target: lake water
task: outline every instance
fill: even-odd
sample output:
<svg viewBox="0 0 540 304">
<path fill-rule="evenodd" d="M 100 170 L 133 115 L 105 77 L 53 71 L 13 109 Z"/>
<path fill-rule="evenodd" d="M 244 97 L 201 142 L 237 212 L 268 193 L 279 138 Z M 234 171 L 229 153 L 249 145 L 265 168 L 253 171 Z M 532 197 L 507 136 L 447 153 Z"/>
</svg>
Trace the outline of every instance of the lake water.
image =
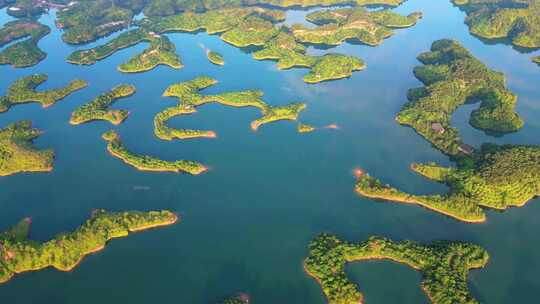
<svg viewBox="0 0 540 304">
<path fill-rule="evenodd" d="M 54 29 L 53 14 L 40 18 L 54 30 L 38 44 L 49 56 L 38 65 L 22 70 L 0 65 L 0 93 L 15 79 L 34 73 L 46 73 L 51 77 L 41 88 L 62 86 L 77 77 L 88 81 L 91 85 L 45 110 L 36 104 L 17 106 L 0 116 L 0 126 L 23 119 L 31 119 L 36 127 L 46 131 L 36 142 L 39 148 L 52 147 L 57 152 L 53 172 L 45 174 L 21 174 L 0 178 L 0 229 L 6 229 L 27 215 L 33 219 L 31 238 L 44 241 L 80 225 L 96 207 L 111 210 L 139 210 L 170 209 L 182 215 L 180 224 L 111 241 L 104 251 L 87 257 L 73 272 L 65 273 L 52 269 L 20 275 L 0 287 L 0 303 L 212 303 L 238 292 L 248 292 L 254 304 L 297 303 L 326 303 L 317 283 L 304 273 L 302 266 L 309 241 L 322 232 L 334 233 L 346 240 L 361 241 L 372 235 L 426 242 L 442 239 L 471 241 L 484 247 L 492 256 L 486 269 L 471 271 L 470 288 L 482 303 L 534 303 L 540 295 L 540 220 L 540 200 L 535 200 L 523 207 L 500 212 L 488 211 L 488 222 L 477 225 L 462 223 L 419 207 L 362 199 L 354 193 L 353 168 L 359 166 L 392 185 L 414 193 L 443 193 L 446 187 L 428 181 L 408 170 L 412 161 L 451 163 L 411 129 L 397 124 L 393 118 L 405 102 L 407 89 L 421 85 L 411 73 L 419 53 L 427 50 L 433 41 L 443 38 L 455 38 L 489 66 L 506 74 L 509 88 L 519 95 L 517 110 L 527 123 L 520 132 L 495 139 L 467 125 L 468 116 L 475 106 L 462 107 L 453 118 L 465 141 L 475 146 L 487 141 L 500 143 L 540 144 L 540 69 L 529 60 L 536 53 L 522 54 L 505 44 L 488 45 L 468 33 L 463 14 L 447 0 L 410 0 L 396 10 L 402 13 L 422 11 L 425 17 L 413 28 L 401 30 L 377 48 L 347 43 L 330 50 L 309 49 L 311 53 L 337 52 L 359 56 L 367 62 L 367 69 L 343 80 L 307 85 L 301 81 L 306 69 L 277 70 L 273 61 L 254 61 L 250 54 L 224 43 L 216 35 L 179 33 L 170 35 L 185 66 L 178 71 L 164 66 L 142 74 L 125 75 L 116 71 L 116 66 L 146 48 L 146 44 L 124 50 L 90 67 L 66 64 L 65 57 L 78 48 L 61 43 L 61 31 Z M 341 128 L 298 135 L 295 122 L 277 122 L 251 132 L 249 122 L 259 116 L 257 110 L 207 105 L 190 117 L 179 117 L 171 122 L 173 126 L 216 130 L 219 138 L 169 142 L 162 141 L 153 136 L 153 115 L 177 101 L 160 96 L 168 85 L 201 76 L 210 76 L 220 81 L 205 94 L 250 89 L 264 90 L 264 100 L 272 105 L 301 101 L 309 104 L 300 121 L 320 126 L 336 123 Z M 212 170 L 199 176 L 140 172 L 109 155 L 101 135 L 113 126 L 101 121 L 72 127 L 68 122 L 72 110 L 121 82 L 135 85 L 138 93 L 113 105 L 130 111 L 130 117 L 117 128 L 129 150 L 170 160 L 193 159 L 208 165 Z M 367 262 L 348 265 L 347 271 L 371 303 L 429 303 L 419 286 L 420 275 L 409 268 L 389 262 Z M 208 63 L 202 46 L 222 53 L 227 63 L 222 68 Z M 306 12 L 289 11 L 287 23 L 301 21 Z M 12 20 L 1 9 L 0 24 Z"/>
</svg>

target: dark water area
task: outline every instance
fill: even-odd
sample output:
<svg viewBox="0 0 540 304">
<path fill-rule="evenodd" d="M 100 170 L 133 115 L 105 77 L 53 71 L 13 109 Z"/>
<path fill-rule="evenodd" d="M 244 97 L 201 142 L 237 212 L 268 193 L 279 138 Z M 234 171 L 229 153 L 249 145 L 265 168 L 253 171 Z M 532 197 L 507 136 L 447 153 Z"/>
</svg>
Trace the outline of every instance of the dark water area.
<svg viewBox="0 0 540 304">
<path fill-rule="evenodd" d="M 168 34 L 185 66 L 180 71 L 163 66 L 142 74 L 121 74 L 115 68 L 148 46 L 143 44 L 119 52 L 92 66 L 70 65 L 64 60 L 72 51 L 89 46 L 69 46 L 61 42 L 61 31 L 55 28 L 52 13 L 39 19 L 54 30 L 38 44 L 49 56 L 35 67 L 18 69 L 0 65 L 0 95 L 15 79 L 35 73 L 48 73 L 49 79 L 40 89 L 63 86 L 76 77 L 88 81 L 90 86 L 43 110 L 38 104 L 20 105 L 0 115 L 0 126 L 28 118 L 45 133 L 35 142 L 39 148 L 54 147 L 56 154 L 53 172 L 44 174 L 20 174 L 0 178 L 0 231 L 28 216 L 33 219 L 31 238 L 45 241 L 64 231 L 70 231 L 83 223 L 93 209 L 101 208 L 113 211 L 169 209 L 182 215 L 180 224 L 140 233 L 110 242 L 105 250 L 87 257 L 75 270 L 66 274 L 52 269 L 20 275 L 0 287 L 0 303 L 212 303 L 238 292 L 250 293 L 253 304 L 296 303 L 326 303 L 320 288 L 302 269 L 309 241 L 322 232 L 331 232 L 346 240 L 361 241 L 372 235 L 426 242 L 442 239 L 471 241 L 484 247 L 492 256 L 486 269 L 471 271 L 470 284 L 474 294 L 482 303 L 535 303 L 540 295 L 540 234 L 540 199 L 529 202 L 526 206 L 501 212 L 489 211 L 486 224 L 465 224 L 420 207 L 362 199 L 354 193 L 353 168 L 360 167 L 396 187 L 415 193 L 443 193 L 447 189 L 409 171 L 410 162 L 433 162 L 451 165 L 447 158 L 409 128 L 398 125 L 393 118 L 406 101 L 407 89 L 422 85 L 412 74 L 418 54 L 428 50 L 433 41 L 443 38 L 456 39 L 490 67 L 506 74 L 509 88 L 519 96 L 517 110 L 526 123 L 521 131 L 501 137 L 493 137 L 468 125 L 469 113 L 478 105 L 466 105 L 452 118 L 467 143 L 477 147 L 485 142 L 540 145 L 540 69 L 529 58 L 540 53 L 523 54 L 504 44 L 489 45 L 470 35 L 464 21 L 465 14 L 446 1 L 411 0 L 395 10 L 401 13 L 424 12 L 424 18 L 413 28 L 398 30 L 378 48 L 347 43 L 329 50 L 310 48 L 312 54 L 335 52 L 358 56 L 366 62 L 368 68 L 346 79 L 309 86 L 301 80 L 307 69 L 277 70 L 274 61 L 253 61 L 250 53 L 226 44 L 216 35 L 179 33 Z M 168 142 L 157 139 L 152 132 L 154 115 L 177 101 L 160 96 L 169 85 L 199 76 L 211 76 L 220 82 L 203 92 L 208 94 L 249 89 L 263 90 L 265 101 L 272 106 L 302 101 L 308 104 L 299 121 L 319 126 L 338 124 L 339 130 L 320 130 L 306 134 L 297 134 L 295 122 L 279 122 L 263 126 L 255 133 L 248 124 L 260 114 L 255 110 L 209 105 L 200 107 L 196 114 L 171 120 L 171 126 L 216 130 L 218 138 Z M 419 286 L 420 275 L 406 266 L 376 261 L 347 265 L 347 271 L 371 303 L 429 303 Z M 112 128 L 117 129 L 129 150 L 169 160 L 183 159 L 198 160 L 212 169 L 198 176 L 140 172 L 109 155 L 100 134 Z M 71 111 L 120 83 L 134 84 L 138 92 L 112 106 L 131 111 L 128 119 L 118 127 L 99 121 L 77 126 L 68 125 Z M 207 61 L 205 48 L 220 52 L 227 63 L 221 68 Z M 307 11 L 288 11 L 287 24 L 302 22 Z M 0 25 L 13 19 L 0 10 Z M 115 34 L 90 44 L 97 45 L 110 40 Z"/>
</svg>

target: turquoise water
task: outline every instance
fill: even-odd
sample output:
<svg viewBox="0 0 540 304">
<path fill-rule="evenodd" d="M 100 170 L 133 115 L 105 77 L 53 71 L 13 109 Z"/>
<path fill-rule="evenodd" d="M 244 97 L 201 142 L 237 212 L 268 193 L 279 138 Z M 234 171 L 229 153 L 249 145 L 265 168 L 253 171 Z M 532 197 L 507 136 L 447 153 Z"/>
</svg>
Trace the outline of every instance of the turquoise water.
<svg viewBox="0 0 540 304">
<path fill-rule="evenodd" d="M 461 42 L 490 67 L 506 73 L 509 87 L 519 95 L 518 111 L 527 123 L 520 132 L 495 139 L 467 125 L 470 106 L 460 109 L 454 118 L 466 142 L 477 146 L 486 141 L 501 143 L 540 144 L 540 69 L 529 60 L 532 54 L 522 54 L 506 45 L 487 45 L 469 34 L 463 20 L 465 15 L 447 1 L 411 0 L 396 10 L 405 14 L 419 10 L 426 15 L 415 28 L 400 30 L 380 47 L 346 44 L 330 50 L 309 49 L 311 53 L 338 52 L 362 57 L 369 67 L 347 79 L 308 86 L 301 81 L 306 69 L 278 71 L 272 61 L 254 61 L 250 54 L 222 42 L 218 37 L 205 34 L 170 34 L 185 67 L 179 71 L 163 66 L 146 73 L 131 75 L 117 73 L 116 66 L 147 46 L 142 45 L 121 51 L 89 68 L 67 64 L 64 59 L 76 48 L 61 43 L 59 30 L 55 29 L 38 44 L 49 56 L 35 67 L 20 70 L 0 65 L 0 93 L 15 79 L 34 73 L 47 73 L 51 77 L 42 88 L 58 87 L 77 77 L 88 81 L 91 85 L 45 110 L 35 104 L 18 106 L 0 116 L 0 126 L 22 119 L 30 119 L 45 132 L 36 142 L 38 146 L 56 149 L 55 171 L 45 174 L 22 174 L 0 178 L 0 230 L 8 227 L 27 215 L 33 218 L 32 238 L 45 241 L 58 233 L 74 229 L 88 217 L 92 209 L 123 210 L 171 209 L 183 217 L 179 224 L 112 241 L 104 251 L 87 257 L 76 270 L 66 274 L 52 269 L 20 275 L 0 287 L 0 302 L 21 303 L 212 303 L 240 291 L 250 293 L 253 303 L 325 303 L 320 287 L 301 269 L 309 241 L 323 231 L 356 242 L 373 235 L 424 242 L 441 239 L 467 240 L 484 246 L 492 257 L 486 269 L 471 272 L 470 285 L 475 296 L 484 303 L 534 303 L 540 294 L 540 272 L 539 199 L 505 212 L 488 211 L 488 222 L 478 225 L 464 224 L 422 208 L 362 199 L 354 193 L 353 168 L 360 166 L 394 186 L 416 193 L 439 193 L 446 188 L 417 176 L 408 169 L 412 161 L 434 161 L 449 165 L 448 160 L 410 129 L 396 124 L 393 118 L 405 101 L 407 89 L 421 84 L 412 76 L 412 68 L 420 63 L 414 58 L 438 38 L 452 38 Z M 309 104 L 300 121 L 320 126 L 336 123 L 340 130 L 323 130 L 303 135 L 296 133 L 296 122 L 281 122 L 261 127 L 258 132 L 251 131 L 248 124 L 260 114 L 255 110 L 206 105 L 193 115 L 172 120 L 174 127 L 214 129 L 219 138 L 176 142 L 164 142 L 153 136 L 153 116 L 176 100 L 160 97 L 167 85 L 205 75 L 218 79 L 220 83 L 204 92 L 211 93 L 250 89 L 262 89 L 265 101 L 273 105 L 299 101 Z M 119 83 L 132 83 L 138 90 L 134 96 L 119 101 L 114 107 L 128 109 L 131 116 L 117 128 L 128 149 L 166 159 L 195 159 L 211 167 L 210 172 L 197 176 L 139 172 L 109 155 L 100 136 L 112 126 L 101 121 L 73 127 L 68 122 L 72 110 Z M 347 270 L 371 303 L 428 303 L 419 286 L 420 276 L 409 268 L 389 262 L 372 262 L 349 265 Z M 220 68 L 208 62 L 201 45 L 224 54 L 226 65 Z M 289 22 L 299 22 L 306 11 L 289 12 Z M 54 29 L 52 15 L 40 19 Z M 1 10 L 0 24 L 11 19 Z"/>
</svg>

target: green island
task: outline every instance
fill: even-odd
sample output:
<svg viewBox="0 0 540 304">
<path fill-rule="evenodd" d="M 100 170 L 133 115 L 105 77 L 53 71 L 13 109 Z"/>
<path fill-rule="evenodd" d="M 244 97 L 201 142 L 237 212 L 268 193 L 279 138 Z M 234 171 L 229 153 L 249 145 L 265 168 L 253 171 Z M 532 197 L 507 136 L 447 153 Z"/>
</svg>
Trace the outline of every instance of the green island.
<svg viewBox="0 0 540 304">
<path fill-rule="evenodd" d="M 305 83 L 315 83 L 349 77 L 351 76 L 353 71 L 357 71 L 365 69 L 365 63 L 360 59 L 353 56 L 348 56 L 340 54 L 326 54 L 322 56 L 314 56 L 306 55 L 306 47 L 296 41 L 294 37 L 287 28 L 282 28 L 279 34 L 269 41 L 265 45 L 262 49 L 253 53 L 254 60 L 276 60 L 278 69 L 289 69 L 295 67 L 301 67 L 310 68 L 310 72 L 304 76 Z"/>
<path fill-rule="evenodd" d="M 165 64 L 177 68 L 182 66 L 174 52 L 174 46 L 163 34 L 174 32 L 195 32 L 203 30 L 210 34 L 218 34 L 222 40 L 239 48 L 252 47 L 261 48 L 252 54 L 255 60 L 277 60 L 279 69 L 288 69 L 296 67 L 308 68 L 309 72 L 304 78 L 305 83 L 316 83 L 349 77 L 356 71 L 365 69 L 365 63 L 357 57 L 331 53 L 320 56 L 307 55 L 307 45 L 315 43 L 331 45 L 337 45 L 351 39 L 372 45 L 378 45 L 386 38 L 392 35 L 391 29 L 413 26 L 422 15 L 414 12 L 408 16 L 403 16 L 386 9 L 375 11 L 369 11 L 362 7 L 334 10 L 325 10 L 308 15 L 309 20 L 321 25 L 312 31 L 297 25 L 290 28 L 276 25 L 285 17 L 284 11 L 254 6 L 242 7 L 233 6 L 224 8 L 201 11 L 187 10 L 183 12 L 164 16 L 151 16 L 135 22 L 138 28 L 123 33 L 104 44 L 87 50 L 80 50 L 73 53 L 67 58 L 68 62 L 76 64 L 92 64 L 113 54 L 117 51 L 146 41 L 152 43 L 149 49 L 119 67 L 121 72 L 140 72 L 149 70 L 159 64 Z M 215 53 L 210 52 L 206 55 L 211 62 L 219 64 L 224 60 Z M 358 5 L 374 4 L 365 2 Z"/>
<path fill-rule="evenodd" d="M 301 133 L 307 133 L 315 131 L 317 129 L 314 126 L 306 124 L 299 124 L 298 127 L 298 132 Z"/>
<path fill-rule="evenodd" d="M 81 44 L 88 43 L 105 36 L 128 27 L 132 20 L 136 10 L 140 10 L 140 1 L 121 1 L 122 5 L 116 5 L 116 1 L 108 0 L 101 0 L 99 1 L 76 1 L 74 5 L 68 6 L 58 11 L 56 23 L 57 27 L 64 30 L 62 37 L 63 41 L 70 44 Z"/>
<path fill-rule="evenodd" d="M 212 51 L 208 51 L 207 53 L 207 57 L 210 62 L 216 65 L 224 65 L 225 62 L 223 56 L 219 53 Z"/>
<path fill-rule="evenodd" d="M 150 156 L 133 154 L 125 148 L 118 133 L 113 130 L 110 130 L 103 134 L 102 138 L 108 142 L 107 147 L 108 151 L 114 156 L 120 159 L 139 170 L 144 171 L 173 172 L 183 172 L 195 175 L 205 172 L 208 169 L 203 165 L 197 162 L 184 160 L 173 161 L 173 162 L 161 160 Z"/>
<path fill-rule="evenodd" d="M 145 212 L 133 211 L 113 213 L 102 210 L 95 210 L 87 221 L 73 232 L 63 233 L 51 240 L 42 243 L 28 239 L 31 222 L 29 218 L 24 219 L 12 228 L 0 234 L 0 283 L 5 283 L 16 275 L 24 272 L 35 271 L 51 267 L 61 271 L 71 271 L 81 262 L 86 255 L 102 250 L 110 239 L 125 237 L 131 232 L 140 231 L 162 226 L 171 225 L 177 222 L 178 218 L 175 214 L 169 211 L 155 211 Z"/>
<path fill-rule="evenodd" d="M 48 107 L 52 105 L 76 91 L 86 87 L 88 84 L 82 80 L 74 80 L 66 87 L 37 92 L 36 88 L 47 80 L 48 76 L 44 74 L 35 74 L 16 80 L 8 89 L 7 95 L 3 96 L 0 96 L 0 113 L 8 111 L 12 106 L 18 104 L 31 103 L 35 102 L 40 104 L 44 107 Z"/>
<path fill-rule="evenodd" d="M 421 54 L 418 58 L 424 65 L 415 68 L 414 73 L 417 78 L 424 83 L 425 87 L 411 89 L 408 95 L 409 101 L 397 115 L 396 120 L 401 124 L 409 126 L 440 150 L 446 154 L 455 157 L 459 157 L 472 153 L 472 148 L 462 143 L 458 130 L 450 125 L 452 115 L 458 107 L 471 102 L 480 102 L 479 108 L 473 111 L 470 118 L 470 124 L 474 127 L 488 132 L 503 133 L 515 132 L 524 126 L 524 122 L 515 111 L 517 96 L 506 88 L 504 74 L 491 70 L 457 42 L 450 40 L 440 40 L 433 43 L 431 51 Z"/>
<path fill-rule="evenodd" d="M 140 22 L 141 26 L 149 31 L 161 33 L 168 32 L 193 32 L 205 29 L 209 34 L 221 34 L 221 39 L 237 47 L 257 46 L 263 48 L 253 53 L 254 60 L 278 60 L 278 69 L 287 69 L 295 67 L 301 67 L 310 68 L 310 72 L 303 78 L 306 83 L 315 83 L 349 77 L 356 71 L 364 69 L 365 65 L 363 61 L 356 57 L 339 54 L 327 54 L 323 56 L 306 56 L 306 47 L 298 42 L 289 29 L 285 27 L 277 28 L 275 24 L 283 19 L 283 12 L 260 8 L 249 7 L 240 9 L 239 8 L 208 11 L 204 13 L 185 13 L 162 18 L 149 18 Z"/>
<path fill-rule="evenodd" d="M 331 234 L 322 234 L 309 243 L 309 255 L 304 262 L 304 270 L 317 281 L 330 304 L 356 304 L 365 302 L 362 294 L 354 283 L 347 276 L 345 269 L 346 263 L 378 259 L 388 260 L 406 265 L 420 272 L 422 277 L 421 286 L 433 304 L 452 303 L 479 303 L 470 293 L 467 281 L 468 274 L 471 269 L 483 268 L 489 260 L 489 255 L 484 249 L 474 244 L 455 241 L 436 241 L 427 245 L 420 245 L 411 241 L 396 242 L 387 238 L 379 237 L 371 237 L 361 243 L 352 243 L 341 240 Z"/>
<path fill-rule="evenodd" d="M 115 125 L 122 123 L 128 117 L 128 110 L 123 110 L 109 109 L 110 106 L 119 99 L 133 95 L 136 90 L 134 86 L 124 84 L 116 86 L 110 91 L 100 95 L 90 102 L 76 109 L 71 116 L 70 123 L 75 125 L 84 123 L 95 120 L 105 120 L 110 122 Z"/>
<path fill-rule="evenodd" d="M 32 121 L 20 121 L 15 123 L 11 124 L 0 130 L 0 176 L 5 176 L 23 172 L 47 172 L 52 170 L 54 154 L 53 150 L 37 150 L 33 145 L 33 139 L 42 134 L 40 130 L 32 128 Z"/>
<path fill-rule="evenodd" d="M 422 13 L 417 12 L 404 16 L 387 9 L 374 11 L 370 11 L 363 7 L 355 7 L 333 10 L 323 10 L 314 12 L 307 15 L 306 19 L 310 22 L 318 25 L 318 27 L 311 29 L 299 24 L 293 25 L 292 32 L 295 37 L 299 42 L 312 44 L 335 45 L 339 45 L 346 41 L 351 40 L 374 46 L 380 45 L 384 40 L 393 34 L 392 28 L 405 28 L 414 26 L 422 16 Z"/>
<path fill-rule="evenodd" d="M 511 207 L 519 207 L 524 205 L 529 201 L 540 195 L 540 147 L 536 146 L 505 145 L 483 144 L 481 149 L 469 157 L 458 161 L 458 168 L 444 168 L 433 163 L 425 164 L 412 164 L 411 169 L 429 179 L 448 185 L 450 189 L 446 195 L 414 195 L 403 192 L 388 185 L 384 185 L 378 180 L 364 173 L 360 174 L 356 185 L 356 190 L 360 195 L 371 198 L 411 204 L 416 204 L 465 222 L 482 222 L 486 220 L 486 216 L 482 207 L 501 210 Z"/>
<path fill-rule="evenodd" d="M 0 47 L 3 47 L 8 44 L 13 43 L 0 52 L 0 65 L 9 64 L 16 68 L 20 68 L 32 66 L 38 63 L 44 59 L 47 55 L 36 44 L 45 36 L 50 33 L 50 28 L 47 26 L 34 21 L 20 20 L 7 22 L 1 30 L 0 28 Z M 15 42 L 18 40 L 23 40 L 21 41 Z"/>
<path fill-rule="evenodd" d="M 67 61 L 73 64 L 87 65 L 91 65 L 113 54 L 119 50 L 144 42 L 149 42 L 150 46 L 140 54 L 136 55 L 127 62 L 120 65 L 117 70 L 126 73 L 136 73 L 151 70 L 159 65 L 166 65 L 176 69 L 180 69 L 182 64 L 176 52 L 175 46 L 166 36 L 146 31 L 142 29 L 136 29 L 122 33 L 116 38 L 103 45 L 90 49 L 77 51 L 69 55 Z"/>
<path fill-rule="evenodd" d="M 118 1 L 110 0 L 88 1 L 77 1 L 55 0 L 44 1 L 36 0 L 0 0 L 0 7 L 9 6 L 7 13 L 18 18 L 38 17 L 52 8 L 58 9 L 56 25 L 65 31 L 62 38 L 66 43 L 75 44 L 84 44 L 106 36 L 112 33 L 129 27 L 133 21 L 135 15 L 142 12 L 149 17 L 163 17 L 183 13 L 196 13 L 214 11 L 224 9 L 237 9 L 249 6 L 258 11 L 266 6 L 278 7 L 278 8 L 346 5 L 371 6 L 398 6 L 406 0 L 237 0 L 233 1 L 223 0 L 182 1 L 162 0 L 143 1 L 137 0 L 126 0 Z"/>
<path fill-rule="evenodd" d="M 533 57 L 532 60 L 533 62 L 539 65 L 540 65 L 540 56 L 535 56 L 537 57 Z"/>
<path fill-rule="evenodd" d="M 176 52 L 176 49 L 173 43 L 165 36 L 149 33 L 153 37 L 149 48 L 143 51 L 143 53 L 136 55 L 127 62 L 120 65 L 117 69 L 121 72 L 128 73 L 135 73 L 149 71 L 160 65 L 165 65 L 175 69 L 181 69 L 183 66 Z"/>
<path fill-rule="evenodd" d="M 166 122 L 173 117 L 180 115 L 192 114 L 196 112 L 196 107 L 209 103 L 218 103 L 226 106 L 237 107 L 253 107 L 257 108 L 261 111 L 262 117 L 252 122 L 250 127 L 256 131 L 260 126 L 264 124 L 281 120 L 297 120 L 299 113 L 304 109 L 306 105 L 301 103 L 294 103 L 284 106 L 276 106 L 272 107 L 266 104 L 261 98 L 263 93 L 259 91 L 253 90 L 234 92 L 229 92 L 212 95 L 201 95 L 200 91 L 211 86 L 216 84 L 217 80 L 207 77 L 199 77 L 192 80 L 180 83 L 174 84 L 168 87 L 162 95 L 166 97 L 176 97 L 180 100 L 177 105 L 167 108 L 156 115 L 154 119 L 154 132 L 157 137 L 164 140 L 182 139 L 206 137 L 215 137 L 216 135 L 213 131 L 182 129 L 175 129 L 167 126 Z"/>
<path fill-rule="evenodd" d="M 540 3 L 535 0 L 492 0 L 488 1 L 482 0 L 452 0 L 453 4 L 464 10 L 467 15 L 465 22 L 469 27 L 469 29 L 472 34 L 485 39 L 503 39 L 507 40 L 516 46 L 526 48 L 540 48 Z"/>
</svg>

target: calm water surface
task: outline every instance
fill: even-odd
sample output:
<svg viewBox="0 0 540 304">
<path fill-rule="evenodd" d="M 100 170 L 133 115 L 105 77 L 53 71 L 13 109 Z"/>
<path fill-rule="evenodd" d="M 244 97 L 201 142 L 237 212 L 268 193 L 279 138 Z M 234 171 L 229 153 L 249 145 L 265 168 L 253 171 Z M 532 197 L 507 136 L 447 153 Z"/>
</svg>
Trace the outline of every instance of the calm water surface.
<svg viewBox="0 0 540 304">
<path fill-rule="evenodd" d="M 449 165 L 448 160 L 409 128 L 396 125 L 394 117 L 406 100 L 407 89 L 421 85 L 412 75 L 418 53 L 426 51 L 435 39 L 450 38 L 460 41 L 490 67 L 506 73 L 509 87 L 519 95 L 518 111 L 527 124 L 520 132 L 495 139 L 467 125 L 468 117 L 475 106 L 462 107 L 453 118 L 466 142 L 477 146 L 484 142 L 540 144 L 540 69 L 530 61 L 532 54 L 522 54 L 506 45 L 488 45 L 470 35 L 463 21 L 465 15 L 447 1 L 411 0 L 396 10 L 404 14 L 419 10 L 426 14 L 416 27 L 401 30 L 379 47 L 345 44 L 330 50 L 309 49 L 310 53 L 336 52 L 360 56 L 369 67 L 347 79 L 308 86 L 301 81 L 306 69 L 278 71 L 272 61 L 254 61 L 250 54 L 222 42 L 218 37 L 205 34 L 169 34 L 185 66 L 181 71 L 162 66 L 147 73 L 129 75 L 118 73 L 115 67 L 146 47 L 141 45 L 122 51 L 90 67 L 74 66 L 64 60 L 76 48 L 61 43 L 61 33 L 56 28 L 38 44 L 49 54 L 46 60 L 28 69 L 0 66 L 0 92 L 4 92 L 13 80 L 34 73 L 47 73 L 51 78 L 41 87 L 45 89 L 64 85 L 74 78 L 86 79 L 91 85 L 45 110 L 35 104 L 15 107 L 0 116 L 0 127 L 25 118 L 46 132 L 36 142 L 40 148 L 54 147 L 57 156 L 52 174 L 22 174 L 0 178 L 0 229 L 6 229 L 25 216 L 33 217 L 32 238 L 46 241 L 61 232 L 73 230 L 87 218 L 92 209 L 127 210 L 171 209 L 183 216 L 181 224 L 133 235 L 125 239 L 112 241 L 104 251 L 86 258 L 73 272 L 65 273 L 50 269 L 21 275 L 0 287 L 0 303 L 212 303 L 237 292 L 248 292 L 256 304 L 326 302 L 318 285 L 301 269 L 309 241 L 321 232 L 330 232 L 356 242 L 373 235 L 424 242 L 441 239 L 467 240 L 487 248 L 492 258 L 486 269 L 471 272 L 470 287 L 482 303 L 534 303 L 540 295 L 540 242 L 539 199 L 502 213 L 489 211 L 487 223 L 477 225 L 465 224 L 415 206 L 376 202 L 356 196 L 351 170 L 359 165 L 384 181 L 414 193 L 443 193 L 446 188 L 413 174 L 408 168 L 413 161 L 434 161 Z M 213 129 L 219 138 L 166 143 L 153 136 L 153 115 L 176 101 L 160 96 L 168 85 L 205 75 L 219 79 L 219 84 L 206 90 L 206 94 L 257 88 L 265 92 L 264 100 L 273 105 L 299 101 L 309 104 L 300 121 L 320 126 L 336 123 L 340 130 L 324 130 L 302 135 L 296 133 L 296 122 L 279 122 L 251 132 L 249 122 L 259 116 L 257 110 L 205 105 L 193 116 L 177 118 L 170 122 L 177 127 Z M 199 176 L 139 172 L 109 155 L 100 136 L 112 126 L 102 121 L 71 127 L 68 122 L 72 110 L 121 82 L 135 85 L 138 93 L 113 105 L 131 111 L 128 119 L 117 128 L 129 150 L 168 159 L 194 159 L 210 166 L 212 170 Z M 420 274 L 402 265 L 380 261 L 349 265 L 347 270 L 371 303 L 428 303 L 419 286 Z M 223 53 L 227 64 L 221 68 L 207 62 L 204 47 Z M 306 11 L 290 11 L 286 23 L 302 22 Z M 52 15 L 40 20 L 54 28 Z M 12 20 L 1 10 L 0 24 Z M 105 43 L 111 36 L 92 44 Z"/>
</svg>

